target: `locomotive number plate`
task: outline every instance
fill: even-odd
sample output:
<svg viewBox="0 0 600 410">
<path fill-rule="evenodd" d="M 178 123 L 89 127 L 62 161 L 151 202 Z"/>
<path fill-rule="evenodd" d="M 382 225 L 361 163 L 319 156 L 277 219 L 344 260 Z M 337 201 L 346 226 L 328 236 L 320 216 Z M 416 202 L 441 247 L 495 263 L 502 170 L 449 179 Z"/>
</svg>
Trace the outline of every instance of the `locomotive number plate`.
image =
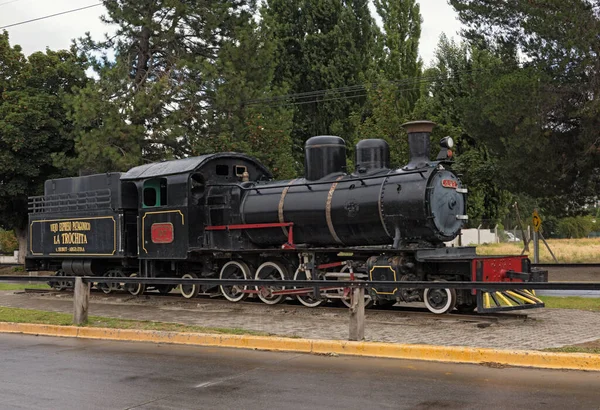
<svg viewBox="0 0 600 410">
<path fill-rule="evenodd" d="M 155 223 L 151 225 L 151 239 L 153 243 L 158 244 L 168 244 L 173 242 L 174 238 L 174 231 L 173 224 L 169 222 L 170 223 Z"/>
</svg>

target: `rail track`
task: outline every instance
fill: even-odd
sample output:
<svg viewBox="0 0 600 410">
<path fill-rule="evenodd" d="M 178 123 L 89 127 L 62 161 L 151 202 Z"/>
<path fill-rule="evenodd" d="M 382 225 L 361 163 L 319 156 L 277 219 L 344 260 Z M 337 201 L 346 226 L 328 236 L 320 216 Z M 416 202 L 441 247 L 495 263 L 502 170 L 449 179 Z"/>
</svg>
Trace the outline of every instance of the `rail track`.
<svg viewBox="0 0 600 410">
<path fill-rule="evenodd" d="M 596 268 L 600 270 L 600 263 L 539 263 L 537 264 L 532 264 L 531 267 L 546 268 L 566 268 L 587 269 Z"/>
</svg>

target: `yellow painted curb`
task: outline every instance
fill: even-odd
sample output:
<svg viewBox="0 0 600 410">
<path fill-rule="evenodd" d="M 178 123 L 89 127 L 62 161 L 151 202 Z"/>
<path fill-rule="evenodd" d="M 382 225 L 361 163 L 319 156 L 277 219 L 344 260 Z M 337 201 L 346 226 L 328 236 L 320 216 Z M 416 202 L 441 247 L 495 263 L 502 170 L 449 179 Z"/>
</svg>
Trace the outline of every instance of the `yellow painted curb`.
<svg viewBox="0 0 600 410">
<path fill-rule="evenodd" d="M 241 335 L 186 333 L 156 331 L 65 326 L 0 322 L 0 332 L 94 339 L 133 341 L 236 348 L 321 354 L 332 354 L 418 360 L 476 364 L 491 363 L 502 365 L 555 369 L 600 371 L 600 355 L 579 353 L 558 353 L 534 351 L 493 349 L 465 347 L 399 344 L 372 342 L 356 342 L 333 340 L 302 339 Z"/>
</svg>

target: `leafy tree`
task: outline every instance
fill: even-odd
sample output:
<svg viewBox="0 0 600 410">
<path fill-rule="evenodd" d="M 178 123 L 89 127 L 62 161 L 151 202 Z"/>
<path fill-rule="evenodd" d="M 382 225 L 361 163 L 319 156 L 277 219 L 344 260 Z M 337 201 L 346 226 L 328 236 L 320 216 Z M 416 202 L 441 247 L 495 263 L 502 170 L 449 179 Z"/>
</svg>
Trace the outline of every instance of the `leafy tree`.
<svg viewBox="0 0 600 410">
<path fill-rule="evenodd" d="M 540 181 L 535 185 L 564 204 L 562 213 L 577 212 L 600 189 L 600 142 L 597 131 L 600 124 L 600 72 L 598 68 L 600 49 L 600 40 L 597 34 L 600 30 L 600 11 L 594 1 L 576 0 L 571 1 L 549 0 L 532 1 L 520 0 L 505 2 L 499 8 L 496 2 L 489 0 L 449 0 L 457 11 L 462 22 L 467 25 L 466 37 L 474 43 L 495 47 L 518 50 L 527 57 L 527 69 L 514 76 L 505 88 L 506 101 L 516 89 L 522 90 L 523 85 L 540 96 L 538 105 L 533 105 L 537 110 L 537 124 L 532 128 L 531 106 L 521 120 L 515 115 L 517 110 L 509 110 L 513 124 L 520 128 L 536 129 L 534 142 L 527 138 L 514 138 L 510 141 L 513 152 L 525 154 L 516 159 L 534 173 L 533 180 Z M 536 146 L 537 152 L 523 151 L 527 144 Z M 536 87 L 530 81 L 532 72 L 529 67 L 535 69 Z M 504 104 L 498 107 L 496 119 L 503 114 Z M 505 128 L 505 135 L 513 134 L 515 128 Z"/>
<path fill-rule="evenodd" d="M 71 51 L 50 51 L 34 53 L 27 59 L 22 53 L 19 45 L 10 47 L 8 33 L 4 32 L 0 38 L 0 225 L 7 229 L 14 229 L 19 241 L 20 259 L 24 260 L 26 245 L 28 196 L 43 194 L 43 184 L 46 179 L 63 176 L 63 171 L 53 165 L 52 155 L 61 152 L 69 152 L 73 150 L 72 124 L 64 107 L 69 94 L 77 88 L 85 86 L 87 79 L 85 75 L 86 62 Z"/>
<path fill-rule="evenodd" d="M 488 105 L 495 103 L 489 96 L 495 89 L 497 82 L 503 81 L 505 74 L 497 70 L 497 61 L 491 52 L 469 47 L 465 44 L 457 44 L 442 35 L 435 56 L 435 65 L 425 72 L 424 77 L 429 79 L 422 97 L 417 104 L 413 116 L 431 119 L 439 125 L 433 134 L 432 147 L 437 148 L 437 140 L 447 134 L 455 139 L 457 156 L 454 168 L 460 173 L 469 190 L 468 212 L 471 226 L 477 226 L 481 223 L 492 225 L 501 221 L 509 212 L 512 199 L 511 192 L 511 179 L 506 177 L 507 171 L 502 160 L 505 154 L 498 150 L 497 143 L 506 137 L 499 132 L 495 134 L 496 129 L 489 120 Z"/>
</svg>

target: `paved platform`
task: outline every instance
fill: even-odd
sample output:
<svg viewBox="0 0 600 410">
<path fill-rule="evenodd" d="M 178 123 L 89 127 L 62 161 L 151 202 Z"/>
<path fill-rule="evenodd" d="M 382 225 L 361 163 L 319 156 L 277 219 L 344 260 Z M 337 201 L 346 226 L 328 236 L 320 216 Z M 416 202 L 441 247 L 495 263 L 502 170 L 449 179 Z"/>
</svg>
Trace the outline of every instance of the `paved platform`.
<svg viewBox="0 0 600 410">
<path fill-rule="evenodd" d="M 559 309 L 536 309 L 514 313 L 506 313 L 498 322 L 491 322 L 483 318 L 455 315 L 437 316 L 419 311 L 409 310 L 379 311 L 367 310 L 365 340 L 397 343 L 479 347 L 507 349 L 543 349 L 600 340 L 600 312 Z M 311 309 L 299 305 L 287 304 L 272 306 L 251 302 L 233 304 L 220 299 L 197 298 L 193 301 L 185 301 L 180 297 L 165 298 L 158 296 L 132 297 L 127 295 L 106 297 L 92 293 L 90 308 L 90 315 L 128 319 L 161 321 L 211 327 L 224 327 L 260 331 L 281 336 L 320 339 L 348 339 L 348 309 L 325 308 Z M 1 291 L 0 296 L 0 306 L 25 308 L 68 313 L 72 313 L 72 293 L 50 294 L 28 294 L 12 291 Z"/>
</svg>

